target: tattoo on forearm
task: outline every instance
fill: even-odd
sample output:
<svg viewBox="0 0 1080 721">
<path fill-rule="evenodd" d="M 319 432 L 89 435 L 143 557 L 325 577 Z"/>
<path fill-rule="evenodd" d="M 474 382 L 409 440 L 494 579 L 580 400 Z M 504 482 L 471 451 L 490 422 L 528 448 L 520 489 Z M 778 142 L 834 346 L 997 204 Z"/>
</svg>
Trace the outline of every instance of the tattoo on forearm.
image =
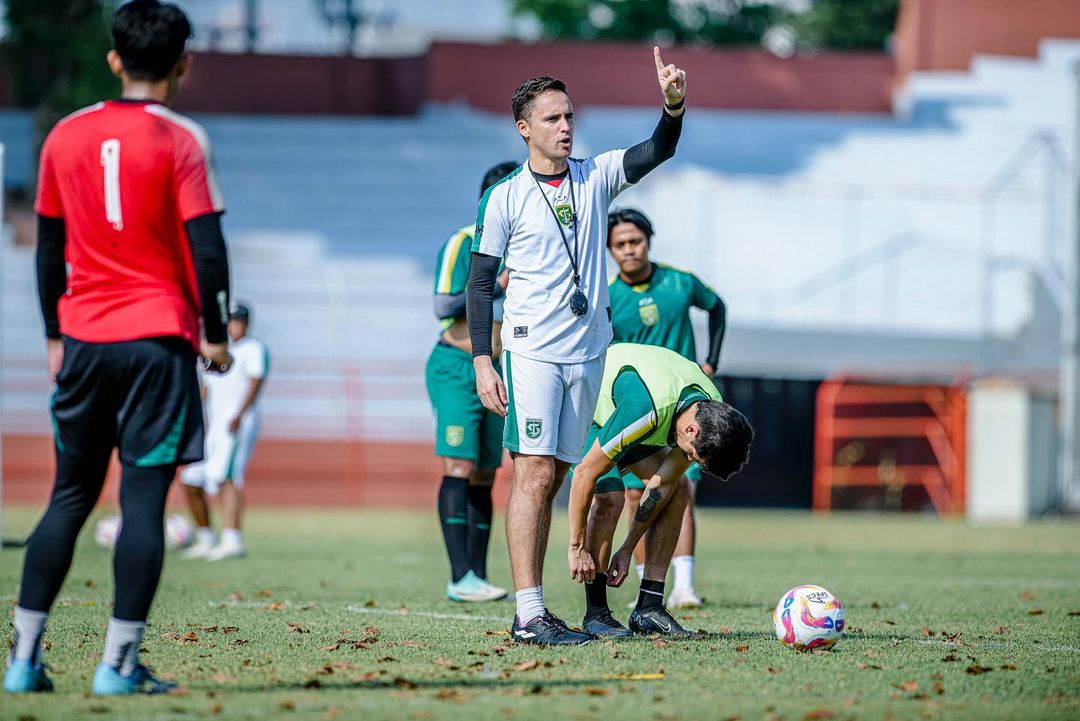
<svg viewBox="0 0 1080 721">
<path fill-rule="evenodd" d="M 635 514 L 635 520 L 639 522 L 649 522 L 656 511 L 657 504 L 661 498 L 662 494 L 659 489 L 646 489 L 645 495 L 641 500 L 638 508 Z"/>
</svg>

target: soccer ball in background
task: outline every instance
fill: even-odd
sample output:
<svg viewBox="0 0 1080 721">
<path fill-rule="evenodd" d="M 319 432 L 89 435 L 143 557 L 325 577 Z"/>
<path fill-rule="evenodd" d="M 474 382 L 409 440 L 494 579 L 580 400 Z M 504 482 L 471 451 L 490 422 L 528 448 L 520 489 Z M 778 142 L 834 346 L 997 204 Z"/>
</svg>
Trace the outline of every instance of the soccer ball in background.
<svg viewBox="0 0 1080 721">
<path fill-rule="evenodd" d="M 774 625 L 777 638 L 785 645 L 798 650 L 826 649 L 832 646 L 841 637 L 845 624 L 845 613 L 841 602 L 825 588 L 813 585 L 799 585 L 782 596 L 774 611 Z"/>
<path fill-rule="evenodd" d="M 169 515 L 165 521 L 165 541 L 167 550 L 176 550 L 185 547 L 191 543 L 194 533 L 193 525 L 185 515 L 175 513 Z M 95 526 L 94 531 L 95 542 L 104 549 L 113 549 L 121 529 L 121 517 L 116 514 L 109 514 L 100 519 Z"/>
</svg>

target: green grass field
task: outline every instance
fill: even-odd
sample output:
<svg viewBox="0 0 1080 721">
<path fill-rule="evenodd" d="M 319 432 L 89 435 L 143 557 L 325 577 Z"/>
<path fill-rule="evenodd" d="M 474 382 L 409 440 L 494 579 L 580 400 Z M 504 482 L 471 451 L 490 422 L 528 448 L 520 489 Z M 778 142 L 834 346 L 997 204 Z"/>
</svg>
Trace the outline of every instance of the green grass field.
<svg viewBox="0 0 1080 721">
<path fill-rule="evenodd" d="M 169 558 L 144 645 L 144 660 L 184 685 L 181 695 L 100 700 L 88 696 L 89 678 L 100 656 L 111 593 L 109 556 L 86 533 L 49 627 L 47 657 L 57 689 L 51 696 L 0 697 L 0 718 L 29 720 L 79 718 L 146 719 L 594 719 L 1051 719 L 1080 718 L 1080 525 L 1074 522 L 1016 528 L 973 528 L 923 517 L 716 512 L 701 513 L 697 586 L 709 603 L 700 611 L 679 613 L 686 625 L 711 632 L 705 640 L 667 643 L 645 638 L 555 651 L 510 645 L 506 630 L 514 610 L 511 601 L 464 607 L 443 599 L 445 566 L 434 513 L 294 510 L 252 512 L 248 537 L 251 554 L 246 561 L 211 564 Z M 771 609 L 784 591 L 800 582 L 824 585 L 844 600 L 849 627 L 844 639 L 828 654 L 796 654 L 774 640 Z M 553 611 L 579 623 L 584 599 L 565 571 L 565 518 L 554 527 L 544 592 Z M 14 602 L 23 553 L 9 549 L 0 554 L 0 596 L 9 614 Z M 5 509 L 5 536 L 20 537 L 31 529 L 37 511 Z M 504 542 L 495 538 L 491 580 L 509 583 Z M 623 588 L 613 595 L 620 613 L 634 592 Z"/>
</svg>

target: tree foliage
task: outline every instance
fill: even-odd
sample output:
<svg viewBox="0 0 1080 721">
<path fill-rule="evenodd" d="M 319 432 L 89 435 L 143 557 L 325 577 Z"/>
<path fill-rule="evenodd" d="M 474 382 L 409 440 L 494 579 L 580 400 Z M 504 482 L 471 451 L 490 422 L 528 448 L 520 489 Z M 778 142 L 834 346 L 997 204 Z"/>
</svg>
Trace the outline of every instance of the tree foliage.
<svg viewBox="0 0 1080 721">
<path fill-rule="evenodd" d="M 759 43 L 770 27 L 780 24 L 789 25 L 796 33 L 798 44 L 803 47 L 841 49 L 884 48 L 895 24 L 900 0 L 814 0 L 803 12 L 793 12 L 780 3 L 757 0 L 512 0 L 513 11 L 520 16 L 530 16 L 539 22 L 544 37 L 552 39 L 599 39 L 711 45 L 743 45 Z"/>
<path fill-rule="evenodd" d="M 658 41 L 685 44 L 756 44 L 778 15 L 776 8 L 769 4 L 736 0 L 512 0 L 513 11 L 518 15 L 529 15 L 539 21 L 545 37 L 556 39 L 598 39 L 632 41 Z"/>
<path fill-rule="evenodd" d="M 97 0 L 7 0 L 5 17 L 8 34 L 0 48 L 13 88 L 14 99 L 17 105 L 35 110 L 40 123 L 52 124 L 59 117 L 115 93 L 118 84 L 106 65 L 105 56 L 111 46 L 108 25 L 112 2 Z"/>
</svg>

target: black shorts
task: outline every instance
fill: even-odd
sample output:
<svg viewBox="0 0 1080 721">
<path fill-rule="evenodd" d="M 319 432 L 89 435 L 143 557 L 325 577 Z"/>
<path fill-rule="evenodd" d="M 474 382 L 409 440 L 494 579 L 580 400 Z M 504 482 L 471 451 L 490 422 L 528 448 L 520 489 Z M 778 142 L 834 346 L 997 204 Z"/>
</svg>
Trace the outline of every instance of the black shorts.
<svg viewBox="0 0 1080 721">
<path fill-rule="evenodd" d="M 178 337 L 163 337 L 111 343 L 91 343 L 64 336 L 64 357 L 52 403 L 57 449 L 60 453 L 77 458 L 107 453 L 117 447 L 122 465 L 144 467 L 183 464 L 200 460 L 203 455 L 204 432 L 202 407 L 196 370 L 196 356 L 190 343 Z"/>
</svg>

